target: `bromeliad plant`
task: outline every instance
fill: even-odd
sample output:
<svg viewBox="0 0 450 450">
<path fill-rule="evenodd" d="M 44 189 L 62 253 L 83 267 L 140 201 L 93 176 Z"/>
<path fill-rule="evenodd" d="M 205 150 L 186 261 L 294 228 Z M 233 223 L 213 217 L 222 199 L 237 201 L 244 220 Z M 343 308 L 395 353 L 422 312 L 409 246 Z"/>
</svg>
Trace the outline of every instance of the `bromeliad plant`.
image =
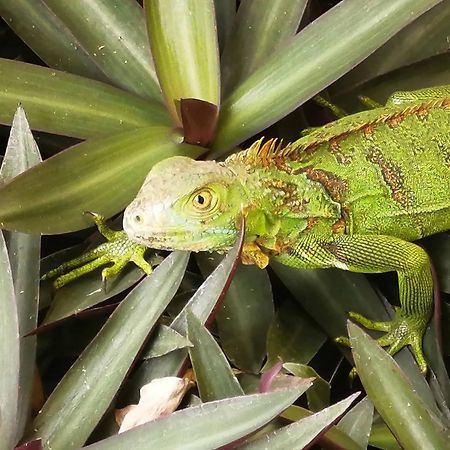
<svg viewBox="0 0 450 450">
<path fill-rule="evenodd" d="M 0 60 L 0 122 L 10 124 L 18 103 L 23 105 L 32 129 L 74 138 L 74 145 L 41 162 L 22 110 L 18 109 L 1 175 L 0 219 L 7 241 L 0 243 L 1 282 L 4 299 L 0 304 L 0 367 L 4 368 L 0 380 L 0 446 L 9 449 L 21 440 L 41 438 L 44 448 L 79 448 L 89 440 L 91 448 L 215 448 L 226 445 L 239 448 L 302 448 L 320 437 L 322 445 L 350 449 L 366 448 L 368 442 L 380 448 L 397 448 L 396 438 L 404 448 L 445 448 L 450 384 L 432 331 L 426 344 L 433 375 L 427 384 L 406 350 L 398 355 L 407 380 L 393 360 L 356 327 L 349 326 L 355 364 L 369 398 L 360 402 L 333 429 L 329 427 L 346 411 L 354 397 L 330 407 L 331 374 L 338 364 L 338 350 L 324 347 L 326 336 L 344 335 L 347 310 L 355 310 L 380 319 L 387 314 L 380 291 L 363 276 L 335 271 L 299 271 L 273 265 L 273 278 L 253 267 L 237 267 L 239 242 L 207 279 L 220 258 L 200 255 L 188 267 L 188 254 L 172 253 L 125 297 L 108 319 L 84 319 L 38 336 L 27 336 L 37 325 L 39 234 L 61 234 L 92 226 L 87 210 L 109 217 L 121 211 L 132 199 L 150 168 L 160 160 L 173 155 L 220 158 L 261 133 L 290 140 L 298 137 L 304 127 L 321 125 L 311 121 L 311 107 L 298 107 L 331 84 L 329 95 L 350 112 L 358 93 L 382 102 L 394 91 L 450 83 L 447 34 L 450 6 L 447 1 L 429 0 L 370 1 L 344 0 L 321 15 L 327 2 L 278 1 L 147 0 L 142 6 L 134 0 L 80 0 L 72 3 L 55 0 L 0 1 L 0 14 L 16 33 L 49 67 L 43 67 L 6 59 Z M 155 378 L 184 374 L 187 360 L 192 365 L 202 406 L 192 406 L 200 400 L 192 395 L 182 411 L 119 435 L 111 420 L 110 406 L 135 404 L 140 387 Z M 143 276 L 138 268 L 130 267 L 102 291 L 98 272 L 67 285 L 52 296 L 46 284 L 41 287 L 39 308 L 48 310 L 41 325 L 48 326 L 126 291 Z M 428 242 L 444 294 L 450 293 L 448 235 L 441 235 Z M 32 424 L 28 424 L 37 341 L 38 345 L 38 370 L 50 395 Z M 59 332 L 70 337 L 71 351 L 78 356 L 70 369 L 61 371 L 55 351 L 68 350 L 49 341 Z M 54 254 L 42 260 L 42 273 L 82 251 L 79 247 Z M 53 390 L 51 373 L 55 367 L 65 375 Z M 306 390 L 308 410 L 292 404 Z M 42 141 L 58 146 L 58 137 L 45 135 Z M 274 378 L 281 357 L 286 372 Z M 220 312 L 217 304 L 230 287 Z M 84 350 L 85 339 L 99 331 Z M 315 377 L 314 386 L 299 377 Z M 391 297 L 390 281 L 382 293 Z M 214 331 L 218 344 L 204 324 Z M 373 404 L 380 416 L 373 417 Z"/>
</svg>

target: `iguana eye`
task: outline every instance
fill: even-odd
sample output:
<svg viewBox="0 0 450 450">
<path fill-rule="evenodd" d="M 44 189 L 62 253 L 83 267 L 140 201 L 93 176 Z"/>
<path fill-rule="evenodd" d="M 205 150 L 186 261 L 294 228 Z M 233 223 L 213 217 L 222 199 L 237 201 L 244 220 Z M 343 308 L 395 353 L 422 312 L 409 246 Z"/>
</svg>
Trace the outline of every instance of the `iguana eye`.
<svg viewBox="0 0 450 450">
<path fill-rule="evenodd" d="M 213 197 L 210 191 L 208 190 L 203 190 L 194 194 L 192 198 L 192 203 L 195 208 L 199 210 L 204 211 L 210 209 L 212 206 L 213 201 Z"/>
</svg>

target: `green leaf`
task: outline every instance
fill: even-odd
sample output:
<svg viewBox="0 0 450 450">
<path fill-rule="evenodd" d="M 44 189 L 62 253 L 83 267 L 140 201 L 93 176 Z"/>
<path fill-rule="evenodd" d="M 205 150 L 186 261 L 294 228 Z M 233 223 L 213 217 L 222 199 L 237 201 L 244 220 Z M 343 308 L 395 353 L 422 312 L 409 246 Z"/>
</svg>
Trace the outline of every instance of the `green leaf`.
<svg viewBox="0 0 450 450">
<path fill-rule="evenodd" d="M 446 448 L 449 437 L 448 430 L 444 431 L 443 426 L 438 424 L 437 420 L 416 393 L 406 375 L 392 358 L 377 343 L 354 324 L 349 321 L 348 329 L 357 372 L 368 395 L 378 412 L 396 437 L 402 447 L 410 449 L 439 448 Z"/>
<path fill-rule="evenodd" d="M 390 318 L 382 301 L 377 295 L 365 275 L 347 272 L 337 269 L 311 270 L 292 269 L 277 263 L 272 263 L 271 266 L 294 297 L 311 316 L 331 338 L 346 335 L 345 325 L 347 320 L 349 311 L 354 311 L 377 320 L 389 320 Z M 417 392 L 430 409 L 436 411 L 436 404 L 432 393 L 417 365 L 412 355 L 408 350 L 404 349 L 395 355 L 395 359 L 405 368 Z M 426 350 L 430 342 L 434 343 L 435 339 L 432 333 L 427 333 L 425 340 Z M 439 356 L 432 353 L 427 353 L 433 360 Z M 338 346 L 343 350 L 343 346 Z"/>
<path fill-rule="evenodd" d="M 236 367 L 246 372 L 256 373 L 260 371 L 266 352 L 266 340 L 269 327 L 273 321 L 274 309 L 271 285 L 267 272 L 260 269 L 255 266 L 248 266 L 240 265 L 237 269 L 222 307 L 217 316 L 218 333 L 223 351 Z M 201 254 L 196 257 L 201 270 L 204 275 L 217 264 L 220 256 L 216 254 Z"/>
<path fill-rule="evenodd" d="M 425 242 L 426 248 L 430 256 L 436 271 L 438 278 L 440 290 L 449 294 L 450 294 L 450 235 L 446 233 L 442 233 L 437 235 L 429 237 Z"/>
<path fill-rule="evenodd" d="M 316 412 L 325 408 L 330 404 L 330 384 L 321 377 L 318 374 L 313 368 L 302 364 L 290 363 L 288 362 L 282 365 L 285 369 L 294 375 L 301 378 L 315 378 L 312 387 L 307 392 L 308 408 L 312 411 Z"/>
<path fill-rule="evenodd" d="M 398 0 L 394 2 L 383 0 L 373 0 L 362 5 L 359 0 L 343 0 L 339 4 L 301 31 L 289 44 L 275 53 L 228 97 L 222 106 L 217 136 L 214 146 L 215 152 L 213 156 L 215 158 L 231 147 L 255 134 L 289 113 L 352 68 L 404 27 L 441 0 Z"/>
<path fill-rule="evenodd" d="M 209 332 L 194 314 L 188 310 L 187 315 L 187 337 L 193 343 L 193 347 L 189 348 L 189 352 L 190 358 L 195 374 L 200 397 L 203 402 L 218 400 L 243 395 L 244 393 L 232 371 L 231 367 L 221 349 Z"/>
<path fill-rule="evenodd" d="M 213 272 L 198 289 L 185 306 L 170 324 L 171 328 L 183 336 L 187 336 L 187 327 L 186 316 L 188 310 L 194 313 L 203 325 L 208 320 L 216 304 L 220 302 L 230 283 L 238 262 L 243 237 L 236 242 L 236 243 Z M 160 357 L 145 361 L 137 372 L 132 383 L 132 389 L 136 394 L 142 385 L 147 383 L 155 378 L 167 376 L 177 376 L 186 360 L 188 353 L 186 349 L 182 349 L 173 351 L 166 355 Z M 147 351 L 152 351 L 152 347 L 159 345 L 158 340 L 154 340 L 151 345 L 147 347 Z"/>
<path fill-rule="evenodd" d="M 222 75 L 222 94 L 224 98 L 260 66 L 278 49 L 285 45 L 288 39 L 295 35 L 308 0 L 273 0 L 269 2 L 265 0 L 245 0 L 240 2 L 232 33 L 225 48 L 221 59 Z"/>
<path fill-rule="evenodd" d="M 176 124 L 181 127 L 181 119 L 178 103 L 180 99 L 194 98 L 206 101 L 219 106 L 220 94 L 219 59 L 213 0 L 204 0 L 200 2 L 196 0 L 145 0 L 144 3 L 151 48 L 160 84 L 169 110 Z"/>
<path fill-rule="evenodd" d="M 134 95 L 100 82 L 38 66 L 0 58 L 0 123 L 10 124 L 17 106 L 20 102 L 26 111 L 32 129 L 81 138 L 106 136 L 128 130 L 147 126 L 169 124 L 168 117 L 161 104 L 144 100 Z"/>
<path fill-rule="evenodd" d="M 285 300 L 278 309 L 273 322 L 269 330 L 267 338 L 267 361 L 264 368 L 273 366 L 277 362 L 280 357 L 282 361 L 303 364 L 308 364 L 320 349 L 326 340 L 326 335 L 309 319 L 304 314 L 299 305 L 290 300 Z"/>
<path fill-rule="evenodd" d="M 168 326 L 160 324 L 152 336 L 148 346 L 147 351 L 142 354 L 142 359 L 150 359 L 159 357 L 169 353 L 175 350 L 193 346 L 191 341 Z"/>
<path fill-rule="evenodd" d="M 12 2 L 8 0 L 0 0 L 0 14 L 6 22 L 23 41 L 49 66 L 55 69 L 69 72 L 102 81 L 108 80 L 72 33 L 51 11 L 42 0 L 16 0 Z"/>
<path fill-rule="evenodd" d="M 367 96 L 375 100 L 380 103 L 384 104 L 390 95 L 396 91 L 414 90 L 429 87 L 450 84 L 450 53 L 445 53 L 405 67 L 398 69 L 383 76 L 376 78 L 361 86 L 357 85 L 353 90 L 340 93 L 333 97 L 333 101 L 349 111 L 360 111 L 362 107 L 361 103 L 358 98 L 359 95 Z M 334 85 L 330 90 L 334 93 Z"/>
<path fill-rule="evenodd" d="M 398 33 L 354 69 L 336 82 L 331 89 L 333 93 L 344 94 L 350 90 L 352 91 L 358 86 L 368 81 L 392 71 L 418 62 L 439 54 L 447 52 L 449 47 L 448 40 L 448 24 L 450 20 L 450 8 L 448 2 L 443 1 L 425 13 Z M 424 75 L 421 80 L 428 80 Z"/>
<path fill-rule="evenodd" d="M 272 450 L 284 450 L 290 448 L 306 448 L 314 440 L 328 429 L 338 417 L 344 413 L 355 399 L 360 395 L 357 392 L 346 399 L 317 413 L 292 424 L 272 432 L 261 438 L 246 445 L 239 447 L 246 450 L 261 450 L 270 448 Z"/>
<path fill-rule="evenodd" d="M 217 448 L 234 441 L 256 430 L 275 417 L 288 406 L 310 386 L 310 381 L 299 380 L 297 386 L 275 392 L 237 397 L 207 403 L 180 411 L 116 436 L 85 447 L 90 450 L 121 450 L 125 448 L 131 448 L 135 450 L 147 450 L 152 447 L 161 450 L 172 450 L 178 448 L 185 450 L 202 450 Z"/>
<path fill-rule="evenodd" d="M 26 335 L 36 328 L 37 321 L 40 276 L 39 271 L 40 249 L 40 237 L 21 233 L 5 232 L 5 238 L 7 245 L 17 306 L 18 323 L 20 339 L 20 358 L 19 389 L 17 419 L 17 437 L 21 436 L 29 417 L 31 406 L 31 393 L 35 370 L 36 342 L 36 337 Z M 30 130 L 23 108 L 18 107 L 14 118 L 8 143 L 0 171 L 1 184 L 7 182 L 27 169 L 37 164 L 41 161 L 39 150 Z"/>
<path fill-rule="evenodd" d="M 327 445 L 331 448 L 350 450 L 361 450 L 361 447 L 345 433 L 341 431 L 335 426 L 331 426 L 321 437 L 321 443 Z M 313 416 L 313 413 L 306 409 L 293 404 L 283 412 L 281 416 L 282 418 L 292 422 L 298 421 L 304 418 Z"/>
<path fill-rule="evenodd" d="M 373 404 L 368 397 L 366 397 L 355 405 L 339 422 L 337 428 L 344 432 L 349 436 L 363 448 L 367 448 L 372 427 L 374 411 Z"/>
<path fill-rule="evenodd" d="M 102 71 L 114 84 L 140 96 L 157 100 L 161 100 L 161 94 L 152 60 L 145 27 L 145 20 L 142 9 L 135 0 L 78 0 L 74 2 L 62 2 L 58 0 L 43 0 L 54 13 L 70 30 Z"/>
<path fill-rule="evenodd" d="M 72 231 L 92 226 L 92 219 L 84 214 L 85 211 L 93 211 L 108 217 L 118 212 L 131 202 L 151 167 L 157 162 L 167 157 L 178 155 L 198 156 L 202 150 L 197 147 L 175 143 L 170 129 L 163 127 L 150 127 L 139 130 L 131 131 L 101 139 L 85 142 L 70 148 L 48 159 L 41 164 L 33 168 L 0 189 L 0 221 L 3 228 L 27 232 L 52 234 Z"/>
<path fill-rule="evenodd" d="M 89 308 L 105 301 L 126 290 L 138 282 L 144 275 L 142 271 L 137 267 L 131 264 L 112 280 L 108 281 L 106 293 L 103 288 L 100 270 L 97 270 L 82 277 L 74 282 L 67 285 L 53 293 L 53 298 L 49 309 L 40 326 L 45 326 L 77 314 Z M 51 286 L 52 280 L 47 283 Z M 80 256 L 80 253 L 74 256 Z M 57 267 L 53 265 L 51 268 Z"/>
<path fill-rule="evenodd" d="M 84 443 L 107 409 L 123 381 L 148 334 L 176 292 L 181 281 L 188 259 L 188 252 L 174 252 L 160 264 L 152 275 L 141 282 L 114 311 L 99 333 L 80 356 L 55 389 L 34 421 L 32 437 L 41 437 L 47 448 L 80 448 Z"/>
<path fill-rule="evenodd" d="M 232 32 L 234 19 L 235 19 L 237 5 L 236 4 L 236 0 L 214 0 L 215 11 L 216 17 L 217 29 L 220 51 L 222 51 Z"/>
<path fill-rule="evenodd" d="M 372 428 L 369 443 L 373 446 L 385 450 L 402 450 L 400 446 L 395 438 L 392 433 L 384 422 L 378 424 L 374 424 Z"/>
<path fill-rule="evenodd" d="M 2 293 L 0 304 L 0 367 L 2 368 L 0 374 L 0 432 L 2 449 L 7 450 L 14 447 L 16 443 L 18 405 L 20 350 L 20 342 L 18 316 L 18 312 L 14 290 L 12 274 L 5 241 L 2 233 L 0 233 L 0 290 Z"/>
</svg>

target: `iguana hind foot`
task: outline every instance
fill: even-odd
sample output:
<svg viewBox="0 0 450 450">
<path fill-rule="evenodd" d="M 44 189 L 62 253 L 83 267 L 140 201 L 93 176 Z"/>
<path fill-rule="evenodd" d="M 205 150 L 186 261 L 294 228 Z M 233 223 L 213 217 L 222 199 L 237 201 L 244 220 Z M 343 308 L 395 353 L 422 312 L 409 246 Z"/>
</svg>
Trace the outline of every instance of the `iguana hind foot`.
<svg viewBox="0 0 450 450">
<path fill-rule="evenodd" d="M 381 347 L 387 347 L 387 351 L 390 355 L 394 355 L 403 348 L 409 345 L 421 372 L 424 374 L 427 372 L 427 366 L 422 347 L 422 342 L 428 320 L 425 320 L 423 316 L 417 315 L 407 315 L 403 314 L 401 308 L 397 308 L 395 318 L 391 321 L 374 321 L 354 312 L 348 313 L 351 319 L 368 329 L 385 332 L 385 334 L 376 340 Z M 350 346 L 349 338 L 343 336 L 335 338 L 335 341 L 346 346 Z"/>
</svg>

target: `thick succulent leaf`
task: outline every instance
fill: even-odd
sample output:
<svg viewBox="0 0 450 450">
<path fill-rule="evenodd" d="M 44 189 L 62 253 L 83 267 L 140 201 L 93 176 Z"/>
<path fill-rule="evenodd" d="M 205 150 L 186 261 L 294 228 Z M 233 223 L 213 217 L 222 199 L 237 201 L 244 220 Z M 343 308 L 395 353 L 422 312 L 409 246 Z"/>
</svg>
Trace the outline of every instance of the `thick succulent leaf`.
<svg viewBox="0 0 450 450">
<path fill-rule="evenodd" d="M 277 310 L 274 321 L 269 330 L 267 338 L 267 361 L 264 367 L 271 367 L 280 357 L 282 361 L 302 364 L 308 364 L 326 341 L 326 336 L 311 320 L 307 318 L 304 312 L 298 304 L 290 300 L 286 300 Z"/>
<path fill-rule="evenodd" d="M 245 394 L 244 393 L 227 360 L 221 349 L 210 333 L 193 313 L 188 310 L 187 317 L 187 336 L 194 346 L 189 348 L 190 359 L 194 370 L 198 389 L 200 394 L 200 397 L 203 402 L 224 399 Z"/>
<path fill-rule="evenodd" d="M 431 237 L 426 240 L 425 245 L 428 252 L 435 267 L 439 282 L 439 286 L 440 290 L 449 294 L 450 294 L 450 235 L 446 233 L 442 233 Z"/>
<path fill-rule="evenodd" d="M 44 0 L 46 4 L 63 23 L 67 26 L 103 73 L 116 85 L 141 96 L 159 100 L 161 95 L 152 60 L 146 32 L 143 10 L 135 0 L 79 0 L 75 2 L 62 2 L 58 0 Z"/>
<path fill-rule="evenodd" d="M 193 346 L 192 342 L 187 338 L 178 333 L 168 326 L 162 324 L 158 326 L 151 338 L 148 348 L 141 356 L 144 359 L 150 359 L 159 357 L 167 354 L 175 350 Z"/>
<path fill-rule="evenodd" d="M 20 357 L 19 390 L 17 420 L 18 437 L 20 437 L 28 419 L 31 405 L 31 391 L 35 370 L 36 336 L 27 336 L 36 326 L 37 322 L 39 291 L 39 283 L 40 237 L 16 232 L 5 232 L 6 239 L 16 299 L 20 340 Z M 41 158 L 37 145 L 34 140 L 22 107 L 18 107 L 14 117 L 10 135 L 0 172 L 0 182 L 5 183 L 17 175 L 40 162 Z"/>
<path fill-rule="evenodd" d="M 302 364 L 290 363 L 288 362 L 282 365 L 287 370 L 295 376 L 303 378 L 308 378 L 312 377 L 315 378 L 313 386 L 306 392 L 309 409 L 314 412 L 320 411 L 328 406 L 330 402 L 330 384 L 326 381 L 311 367 Z"/>
<path fill-rule="evenodd" d="M 240 259 L 240 255 L 243 242 L 243 232 L 240 236 L 235 244 L 214 271 L 198 289 L 182 310 L 175 318 L 170 325 L 171 328 L 183 336 L 187 336 L 187 327 L 186 316 L 188 310 L 194 313 L 201 323 L 205 324 L 215 312 L 216 308 L 221 306 L 222 301 L 228 289 Z M 182 368 L 188 354 L 187 349 L 179 349 L 162 356 L 145 361 L 137 372 L 132 382 L 132 390 L 136 393 L 142 385 L 151 381 L 152 379 L 165 376 L 177 376 Z M 156 338 L 147 347 L 146 351 L 151 351 L 160 344 Z"/>
<path fill-rule="evenodd" d="M 354 69 L 336 82 L 331 89 L 333 93 L 343 94 L 368 81 L 399 68 L 410 65 L 436 55 L 447 52 L 449 48 L 448 39 L 448 24 L 450 20 L 450 2 L 443 1 L 425 13 L 398 33 Z"/>
<path fill-rule="evenodd" d="M 373 446 L 385 450 L 402 450 L 402 449 L 393 435 L 386 424 L 383 421 L 382 423 L 374 424 L 372 428 L 369 443 Z"/>
<path fill-rule="evenodd" d="M 16 442 L 18 405 L 20 350 L 20 345 L 18 311 L 14 290 L 12 274 L 5 241 L 2 233 L 0 233 L 0 289 L 2 296 L 0 303 L 0 365 L 1 369 L 0 376 L 0 435 L 1 437 L 0 448 L 6 450 L 13 448 Z"/>
<path fill-rule="evenodd" d="M 235 366 L 246 372 L 259 373 L 266 354 L 266 340 L 268 331 L 274 316 L 274 309 L 271 285 L 267 272 L 261 270 L 255 266 L 248 266 L 240 265 L 237 269 L 222 307 L 217 316 L 217 325 L 222 349 Z M 197 258 L 202 273 L 206 275 L 220 260 L 220 255 L 214 254 L 200 254 Z"/>
<path fill-rule="evenodd" d="M 137 96 L 113 87 L 107 84 L 66 73 L 38 66 L 0 58 L 0 123 L 10 124 L 17 106 L 20 102 L 26 111 L 31 128 L 52 133 L 82 138 L 106 136 L 123 131 L 153 125 L 169 124 L 168 114 L 160 103 L 143 100 Z"/>
<path fill-rule="evenodd" d="M 444 430 L 443 426 L 439 424 L 432 412 L 427 408 L 415 391 L 409 379 L 394 360 L 371 338 L 355 325 L 349 322 L 348 329 L 357 372 L 368 395 L 378 412 L 394 434 L 402 447 L 410 449 L 437 448 L 446 448 L 448 444 L 449 432 Z"/>
<path fill-rule="evenodd" d="M 144 3 L 151 48 L 159 80 L 168 108 L 171 113 L 176 124 L 180 126 L 181 122 L 178 100 L 190 98 L 199 99 L 219 106 L 220 87 L 219 68 L 219 57 L 214 6 L 213 0 L 205 0 L 200 2 L 196 0 L 145 0 Z"/>
<path fill-rule="evenodd" d="M 236 0 L 214 0 L 218 39 L 221 53 L 223 49 L 232 32 L 234 19 L 235 19 L 237 5 L 236 4 Z"/>
<path fill-rule="evenodd" d="M 160 160 L 170 156 L 181 155 L 196 157 L 201 153 L 201 148 L 175 143 L 171 130 L 165 127 L 149 127 L 105 138 L 82 143 L 68 149 L 52 157 L 18 177 L 0 189 L 0 222 L 3 228 L 27 232 L 52 234 L 72 231 L 92 226 L 92 219 L 83 212 L 93 211 L 109 217 L 124 208 L 133 198 L 151 167 Z"/>
<path fill-rule="evenodd" d="M 357 97 L 360 95 L 366 96 L 380 103 L 384 104 L 388 98 L 393 92 L 398 91 L 413 90 L 428 87 L 450 84 L 450 53 L 445 53 L 405 67 L 398 69 L 383 76 L 376 78 L 361 86 L 357 86 L 349 92 L 338 93 L 333 97 L 333 101 L 341 106 L 348 111 L 358 111 L 363 107 Z M 334 85 L 330 92 L 334 93 Z"/>
<path fill-rule="evenodd" d="M 55 69 L 65 71 L 103 81 L 108 80 L 72 33 L 66 26 L 45 4 L 43 0 L 16 0 L 12 2 L 8 0 L 0 0 L 0 15 L 14 31 L 47 65 Z"/>
<path fill-rule="evenodd" d="M 103 287 L 100 270 L 97 270 L 84 276 L 56 291 L 51 288 L 52 301 L 49 309 L 40 326 L 46 326 L 71 316 L 76 315 L 83 311 L 107 300 L 128 289 L 141 279 L 144 275 L 142 271 L 136 266 L 129 264 L 129 266 L 113 279 L 108 281 L 106 291 Z M 49 280 L 46 284 L 51 285 L 53 280 Z M 82 253 L 78 253 L 75 257 L 80 255 Z"/>
<path fill-rule="evenodd" d="M 336 426 L 331 426 L 321 437 L 321 443 L 327 445 L 331 448 L 350 450 L 361 450 L 361 447 L 345 433 L 339 430 Z M 313 413 L 307 409 L 300 407 L 296 405 L 292 405 L 282 413 L 281 417 L 291 422 L 295 422 L 305 418 L 313 416 Z"/>
<path fill-rule="evenodd" d="M 272 267 L 294 297 L 316 321 L 331 338 L 346 335 L 345 326 L 349 311 L 354 311 L 377 320 L 389 320 L 390 318 L 384 305 L 364 275 L 346 272 L 336 269 L 314 270 L 307 270 L 291 269 L 273 262 Z M 420 372 L 412 355 L 409 350 L 405 349 L 396 354 L 395 358 L 407 372 L 417 392 L 429 408 L 436 411 L 436 404 L 432 393 L 423 376 Z M 425 340 L 425 348 L 428 349 L 428 345 L 435 342 L 435 336 L 431 333 L 427 333 Z M 432 352 L 427 352 L 431 362 L 439 357 Z"/>
<path fill-rule="evenodd" d="M 232 33 L 225 48 L 221 59 L 222 89 L 222 96 L 225 96 L 247 79 L 249 75 L 290 38 L 295 35 L 308 0 L 273 0 L 269 2 L 265 0 L 245 0 L 240 2 Z"/>
<path fill-rule="evenodd" d="M 117 392 L 147 336 L 176 292 L 181 281 L 188 259 L 188 252 L 175 252 L 165 259 L 152 275 L 143 280 L 125 299 L 116 309 L 98 334 L 80 356 L 55 389 L 34 421 L 32 437 L 41 437 L 47 448 L 80 448 L 84 443 L 105 412 Z"/>
<path fill-rule="evenodd" d="M 352 68 L 404 27 L 440 1 L 436 0 L 399 0 L 395 2 L 376 0 L 362 4 L 357 0 L 344 0 L 300 32 L 289 44 L 275 53 L 228 97 L 222 105 L 217 137 L 214 146 L 216 157 L 228 149 L 258 132 L 290 112 Z"/>
<path fill-rule="evenodd" d="M 297 386 L 275 392 L 245 396 L 211 402 L 183 410 L 127 432 L 86 447 L 91 450 L 121 450 L 125 448 L 133 448 L 133 450 L 146 450 L 150 448 L 161 450 L 180 448 L 184 450 L 207 450 L 220 447 L 236 440 L 256 430 L 275 417 L 288 406 L 310 386 L 310 381 L 298 380 Z"/>
<path fill-rule="evenodd" d="M 372 427 L 374 408 L 373 404 L 368 397 L 366 397 L 354 406 L 339 422 L 337 428 L 344 432 L 349 436 L 363 448 L 367 448 Z"/>
<path fill-rule="evenodd" d="M 259 439 L 239 448 L 247 450 L 261 450 L 270 448 L 272 450 L 284 450 L 290 448 L 305 448 L 313 442 L 320 435 L 325 433 L 327 429 L 331 427 L 334 421 L 346 411 L 354 400 L 360 395 L 357 392 L 346 399 L 315 414 L 292 424 L 277 430 Z"/>
</svg>

